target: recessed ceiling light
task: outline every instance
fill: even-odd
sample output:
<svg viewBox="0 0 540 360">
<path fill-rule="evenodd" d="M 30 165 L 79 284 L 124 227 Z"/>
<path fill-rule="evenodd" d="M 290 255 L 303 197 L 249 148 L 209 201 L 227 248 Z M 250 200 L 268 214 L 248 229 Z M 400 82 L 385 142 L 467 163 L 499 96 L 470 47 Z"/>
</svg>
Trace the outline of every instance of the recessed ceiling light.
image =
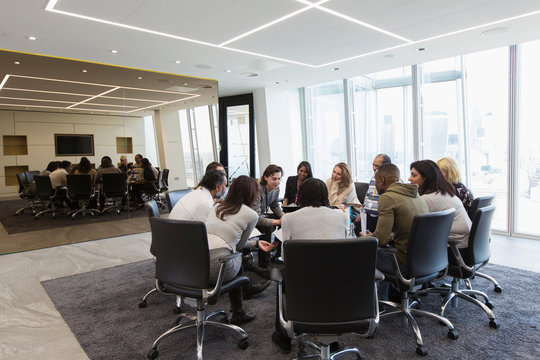
<svg viewBox="0 0 540 360">
<path fill-rule="evenodd" d="M 184 86 L 188 86 L 190 84 L 187 83 L 183 83 Z"/>
<path fill-rule="evenodd" d="M 27 36 L 28 40 L 35 41 L 37 40 L 37 37 L 33 36 L 28 36 L 28 38 Z"/>
<path fill-rule="evenodd" d="M 80 70 L 84 73 L 87 73 L 89 71 L 85 69 Z"/>
<path fill-rule="evenodd" d="M 497 37 L 505 35 L 510 32 L 510 29 L 505 27 L 501 27 L 499 28 L 495 28 L 484 31 L 481 34 L 482 37 L 492 38 L 493 37 Z"/>
<path fill-rule="evenodd" d="M 276 84 L 276 85 L 280 83 L 279 81 L 275 81 L 274 84 Z"/>
<path fill-rule="evenodd" d="M 179 60 L 175 60 L 175 64 L 179 64 L 182 62 Z"/>
<path fill-rule="evenodd" d="M 142 80 L 143 78 L 144 77 L 141 76 L 137 77 L 137 79 Z"/>
<path fill-rule="evenodd" d="M 335 67 L 331 69 L 334 71 L 337 71 L 341 69 L 339 67 Z"/>
<path fill-rule="evenodd" d="M 232 70 L 228 69 L 224 71 L 227 73 L 231 73 Z"/>
<path fill-rule="evenodd" d="M 240 75 L 250 77 L 255 77 L 259 75 L 256 73 L 246 72 L 244 73 L 243 73 Z"/>
<path fill-rule="evenodd" d="M 20 62 L 19 61 L 15 61 L 14 64 L 16 65 L 20 65 Z"/>
<path fill-rule="evenodd" d="M 118 52 L 118 50 L 113 49 L 109 51 L 113 54 L 117 54 Z"/>
<path fill-rule="evenodd" d="M 384 58 L 391 59 L 396 57 L 396 55 L 394 54 L 387 54 L 383 56 Z"/>
<path fill-rule="evenodd" d="M 197 64 L 193 66 L 200 69 L 212 69 L 213 67 L 212 65 L 204 64 Z"/>
<path fill-rule="evenodd" d="M 423 47 L 418 47 L 420 48 L 416 48 L 416 51 L 420 52 L 425 51 L 425 48 Z"/>
</svg>

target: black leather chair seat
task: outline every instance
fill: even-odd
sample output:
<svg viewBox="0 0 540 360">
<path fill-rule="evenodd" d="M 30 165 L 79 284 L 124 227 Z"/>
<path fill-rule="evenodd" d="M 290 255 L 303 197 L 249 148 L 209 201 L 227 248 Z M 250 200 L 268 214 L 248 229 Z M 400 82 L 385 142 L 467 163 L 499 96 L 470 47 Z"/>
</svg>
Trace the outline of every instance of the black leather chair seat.
<svg viewBox="0 0 540 360">
<path fill-rule="evenodd" d="M 173 293 L 182 296 L 197 299 L 202 299 L 202 293 L 201 289 L 191 289 L 184 287 L 181 288 L 169 283 L 160 283 L 160 290 L 169 293 Z M 246 276 L 238 276 L 231 281 L 222 284 L 220 293 L 214 296 L 207 299 L 209 304 L 215 304 L 219 295 L 225 293 L 234 288 L 238 286 L 250 284 L 251 280 Z"/>
</svg>

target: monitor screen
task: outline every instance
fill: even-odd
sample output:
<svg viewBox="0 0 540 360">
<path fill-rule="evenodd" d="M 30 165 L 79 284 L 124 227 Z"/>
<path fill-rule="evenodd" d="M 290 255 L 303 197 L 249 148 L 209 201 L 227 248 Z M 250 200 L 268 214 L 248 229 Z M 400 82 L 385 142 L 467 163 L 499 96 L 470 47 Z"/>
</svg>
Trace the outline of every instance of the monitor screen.
<svg viewBox="0 0 540 360">
<path fill-rule="evenodd" d="M 81 155 L 92 156 L 94 155 L 94 146 L 93 135 L 85 135 L 63 134 L 55 134 L 55 150 L 56 156 L 77 156 Z"/>
</svg>

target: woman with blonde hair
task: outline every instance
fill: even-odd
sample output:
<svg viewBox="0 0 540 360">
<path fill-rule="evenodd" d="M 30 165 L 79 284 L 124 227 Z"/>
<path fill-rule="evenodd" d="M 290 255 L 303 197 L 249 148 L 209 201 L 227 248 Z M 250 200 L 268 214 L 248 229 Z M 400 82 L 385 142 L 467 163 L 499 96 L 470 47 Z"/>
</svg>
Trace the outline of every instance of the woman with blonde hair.
<svg viewBox="0 0 540 360">
<path fill-rule="evenodd" d="M 454 187 L 456 196 L 461 200 L 466 211 L 469 212 L 473 201 L 474 197 L 472 193 L 461 181 L 461 176 L 459 171 L 458 166 L 454 159 L 449 157 L 445 157 L 440 159 L 437 163 L 443 175 Z"/>
<path fill-rule="evenodd" d="M 352 176 L 352 173 L 348 165 L 344 162 L 340 162 L 334 166 L 331 178 L 327 179 L 326 184 L 328 192 L 329 204 L 332 206 L 343 209 L 347 206 L 354 204 L 353 208 L 351 210 L 351 221 L 356 221 L 360 220 L 359 213 L 362 204 L 358 200 Z"/>
</svg>

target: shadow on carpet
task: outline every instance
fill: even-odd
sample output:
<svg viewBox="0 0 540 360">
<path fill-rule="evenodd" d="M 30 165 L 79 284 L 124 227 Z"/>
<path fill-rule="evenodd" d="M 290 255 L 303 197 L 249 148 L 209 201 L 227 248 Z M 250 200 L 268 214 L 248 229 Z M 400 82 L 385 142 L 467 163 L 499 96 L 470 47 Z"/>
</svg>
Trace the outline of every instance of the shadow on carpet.
<svg viewBox="0 0 540 360">
<path fill-rule="evenodd" d="M 89 215 L 85 216 L 77 215 L 74 221 L 64 214 L 65 209 L 60 209 L 54 220 L 51 213 L 43 214 L 37 221 L 31 214 L 31 210 L 27 209 L 24 213 L 17 216 L 13 216 L 17 210 L 28 204 L 28 201 L 22 200 L 5 200 L 0 202 L 0 221 L 8 234 L 22 233 L 24 232 L 49 229 L 70 226 L 128 219 L 147 216 L 146 211 L 140 209 L 133 211 L 124 211 L 118 216 L 113 210 L 102 215 L 97 215 L 93 218 Z"/>
<path fill-rule="evenodd" d="M 152 259 L 129 264 L 42 282 L 43 287 L 91 360 L 112 359 L 119 360 L 144 359 L 153 342 L 162 332 L 171 327 L 176 318 L 173 312 L 174 298 L 155 293 L 149 299 L 147 308 L 139 309 L 138 304 L 142 297 L 153 285 L 154 265 Z M 539 308 L 535 296 L 540 294 L 540 274 L 491 264 L 485 267 L 485 271 L 498 279 L 503 289 L 501 294 L 494 293 L 491 284 L 482 279 L 473 280 L 473 287 L 487 292 L 494 307 L 494 312 L 501 325 L 497 330 L 488 327 L 488 317 L 479 309 L 461 301 L 457 309 L 450 308 L 447 315 L 461 335 L 458 340 L 447 339 L 445 328 L 425 318 L 417 318 L 429 354 L 426 358 L 439 359 L 540 359 Z M 271 285 L 261 296 L 245 301 L 247 309 L 258 316 L 255 321 L 244 326 L 249 336 L 250 345 L 245 351 L 237 348 L 237 338 L 229 332 L 211 328 L 207 330 L 204 346 L 205 359 L 291 359 L 298 347 L 293 346 L 293 353 L 285 355 L 270 341 L 274 326 L 275 302 L 275 285 Z M 365 359 L 417 359 L 415 342 L 410 328 L 402 329 L 400 317 L 393 317 L 382 322 L 373 339 L 366 339 L 349 335 L 342 337 L 339 343 L 359 347 Z M 161 343 L 159 359 L 192 359 L 196 357 L 196 345 L 195 330 L 191 329 L 172 336 Z M 436 312 L 442 300 L 437 294 L 422 298 L 422 308 Z M 229 309 L 228 296 L 222 296 L 216 306 L 210 306 L 207 313 L 216 309 Z M 191 307 L 188 312 L 195 313 Z"/>
</svg>

